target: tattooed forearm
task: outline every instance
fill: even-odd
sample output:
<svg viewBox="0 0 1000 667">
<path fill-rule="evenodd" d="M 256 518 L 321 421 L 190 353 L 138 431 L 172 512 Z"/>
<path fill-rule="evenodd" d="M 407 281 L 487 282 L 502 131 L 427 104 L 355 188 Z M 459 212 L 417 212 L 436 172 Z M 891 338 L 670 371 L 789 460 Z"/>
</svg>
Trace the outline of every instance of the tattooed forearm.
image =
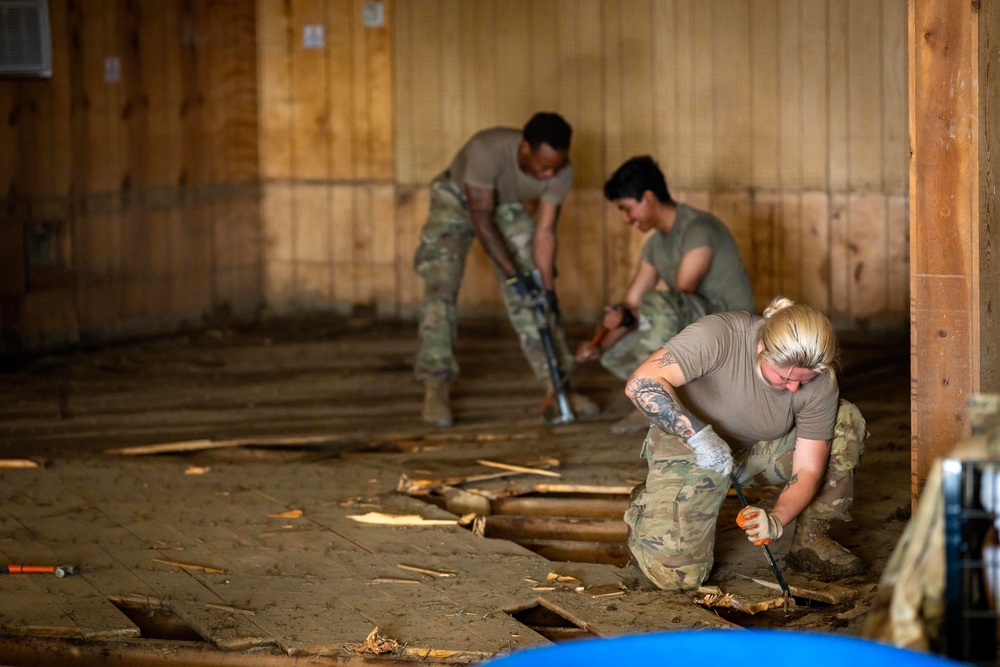
<svg viewBox="0 0 1000 667">
<path fill-rule="evenodd" d="M 670 365 L 678 363 L 673 354 L 667 350 L 663 350 L 663 354 L 656 362 L 659 368 L 663 368 Z"/>
<path fill-rule="evenodd" d="M 680 409 L 676 401 L 662 384 L 647 378 L 633 378 L 628 383 L 627 392 L 640 411 L 647 415 L 652 423 L 666 432 L 676 435 L 685 439 L 693 435 L 705 425 Z"/>
<path fill-rule="evenodd" d="M 789 479 L 784 488 L 787 489 L 799 481 L 798 474 L 794 473 Z"/>
</svg>

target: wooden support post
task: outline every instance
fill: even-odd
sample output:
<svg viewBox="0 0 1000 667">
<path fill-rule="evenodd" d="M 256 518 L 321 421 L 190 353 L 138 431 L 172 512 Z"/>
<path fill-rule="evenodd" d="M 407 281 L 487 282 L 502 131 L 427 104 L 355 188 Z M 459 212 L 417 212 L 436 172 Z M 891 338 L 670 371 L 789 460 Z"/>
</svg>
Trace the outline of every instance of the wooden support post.
<svg viewBox="0 0 1000 667">
<path fill-rule="evenodd" d="M 1000 157 L 993 149 L 1000 124 L 995 106 L 1000 83 L 990 62 L 1000 30 L 1000 9 L 993 3 L 910 0 L 910 96 L 911 160 L 910 185 L 911 207 L 911 258 L 912 492 L 916 499 L 935 459 L 943 456 L 968 433 L 964 402 L 970 392 L 994 392 L 1000 389 L 1000 325 L 991 305 L 1000 297 L 1000 278 L 992 264 L 991 249 L 1000 244 L 1000 225 L 996 224 L 996 179 Z"/>
</svg>

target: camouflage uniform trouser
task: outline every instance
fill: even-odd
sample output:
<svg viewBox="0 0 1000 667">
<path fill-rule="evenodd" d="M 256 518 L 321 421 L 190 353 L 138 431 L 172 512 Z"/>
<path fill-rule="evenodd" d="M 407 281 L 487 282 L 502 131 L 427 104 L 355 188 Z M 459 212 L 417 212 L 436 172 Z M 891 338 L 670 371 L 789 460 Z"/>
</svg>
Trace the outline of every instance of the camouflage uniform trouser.
<svg viewBox="0 0 1000 667">
<path fill-rule="evenodd" d="M 623 337 L 601 355 L 600 363 L 615 376 L 626 381 L 640 364 L 689 324 L 705 315 L 723 310 L 700 295 L 663 290 L 650 292 L 643 296 L 638 308 L 638 327 Z"/>
<path fill-rule="evenodd" d="M 653 426 L 642 447 L 650 469 L 645 484 L 637 487 L 625 516 L 628 527 L 628 546 L 637 564 L 651 581 L 663 590 L 695 590 L 709 577 L 713 564 L 717 517 L 730 485 L 729 478 L 710 470 L 696 467 L 694 452 L 680 439 Z M 859 464 L 867 431 L 864 419 L 853 404 L 841 399 L 825 477 L 815 498 L 804 508 L 799 517 L 820 520 L 850 520 L 849 511 L 853 501 L 854 472 Z M 784 486 L 790 477 L 795 439 L 794 430 L 780 439 L 762 442 L 735 453 L 734 473 L 743 487 Z"/>
<path fill-rule="evenodd" d="M 415 253 L 414 270 L 424 279 L 424 294 L 419 323 L 420 346 L 414 370 L 416 378 L 424 384 L 439 384 L 451 382 L 458 376 L 459 367 L 453 351 L 457 333 L 457 301 L 467 254 L 475 237 L 466 197 L 448 180 L 437 179 L 430 184 L 431 203 L 428 219 L 421 231 L 419 245 Z M 519 298 L 511 288 L 504 286 L 504 276 L 498 267 L 494 267 L 510 321 L 518 335 L 522 349 L 536 376 L 542 383 L 549 380 L 549 370 L 537 323 L 530 304 Z M 519 273 L 530 273 L 533 269 L 532 248 L 535 220 L 521 203 L 498 205 L 493 219 Z M 562 327 L 554 322 L 550 327 L 558 363 L 564 375 L 572 369 L 573 357 L 566 344 Z"/>
</svg>

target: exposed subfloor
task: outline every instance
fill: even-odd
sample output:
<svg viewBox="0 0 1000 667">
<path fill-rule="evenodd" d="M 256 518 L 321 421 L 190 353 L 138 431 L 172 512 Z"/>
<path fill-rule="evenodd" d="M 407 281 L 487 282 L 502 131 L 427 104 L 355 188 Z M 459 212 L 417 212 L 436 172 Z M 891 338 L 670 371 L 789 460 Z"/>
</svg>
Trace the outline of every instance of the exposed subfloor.
<svg viewBox="0 0 1000 667">
<path fill-rule="evenodd" d="M 651 591 L 622 564 L 623 509 L 629 488 L 644 477 L 640 435 L 612 435 L 608 426 L 630 410 L 619 382 L 595 365 L 580 368 L 573 386 L 603 405 L 602 416 L 549 427 L 538 417 L 543 390 L 533 381 L 507 322 L 464 322 L 458 351 L 463 373 L 453 392 L 456 427 L 427 429 L 419 418 L 422 389 L 411 377 L 416 334 L 413 325 L 331 317 L 275 321 L 243 331 L 228 328 L 8 363 L 0 375 L 0 442 L 3 459 L 35 462 L 38 466 L 1 468 L 0 562 L 78 566 L 75 575 L 15 574 L 0 576 L 0 659 L 47 654 L 62 660 L 93 654 L 187 659 L 187 664 L 268 664 L 290 656 L 322 658 L 476 663 L 500 653 L 572 638 L 711 627 L 782 627 L 860 636 L 881 572 L 909 516 L 909 358 L 905 339 L 854 335 L 844 337 L 842 395 L 860 406 L 871 433 L 857 478 L 854 521 L 834 527 L 833 534 L 870 565 L 865 575 L 834 583 L 837 602 L 750 612 L 776 598 L 773 573 L 761 549 L 748 543 L 733 523 L 738 501 L 727 500 L 719 526 L 716 566 L 709 582 L 745 609 L 705 605 L 705 596 Z M 358 521 L 369 513 L 425 519 L 427 525 L 403 526 Z M 771 546 L 791 584 L 820 589 L 783 565 L 788 539 Z M 134 453 L 129 447 L 167 445 L 162 453 Z"/>
</svg>

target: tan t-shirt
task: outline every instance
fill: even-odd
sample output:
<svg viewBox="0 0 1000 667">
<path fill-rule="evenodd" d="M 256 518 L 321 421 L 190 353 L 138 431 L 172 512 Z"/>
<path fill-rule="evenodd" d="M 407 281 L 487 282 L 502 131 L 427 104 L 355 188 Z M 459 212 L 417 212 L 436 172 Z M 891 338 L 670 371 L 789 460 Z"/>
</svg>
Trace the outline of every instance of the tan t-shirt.
<svg viewBox="0 0 1000 667">
<path fill-rule="evenodd" d="M 473 187 L 495 189 L 498 204 L 514 203 L 537 199 L 556 205 L 561 204 L 572 185 L 573 173 L 572 165 L 568 163 L 551 179 L 541 180 L 524 173 L 518 166 L 517 153 L 522 137 L 522 130 L 498 127 L 480 131 L 471 137 L 456 155 L 446 173 L 449 179 L 460 188 L 466 183 Z"/>
<path fill-rule="evenodd" d="M 744 312 L 728 312 L 705 316 L 684 329 L 663 346 L 676 358 L 687 383 L 677 389 L 681 402 L 733 446 L 745 446 L 782 437 L 795 426 L 796 437 L 818 440 L 832 439 L 839 400 L 839 391 L 835 373 L 822 373 L 794 393 L 774 387 L 757 374 L 755 364 L 758 331 L 764 318 Z"/>
</svg>

